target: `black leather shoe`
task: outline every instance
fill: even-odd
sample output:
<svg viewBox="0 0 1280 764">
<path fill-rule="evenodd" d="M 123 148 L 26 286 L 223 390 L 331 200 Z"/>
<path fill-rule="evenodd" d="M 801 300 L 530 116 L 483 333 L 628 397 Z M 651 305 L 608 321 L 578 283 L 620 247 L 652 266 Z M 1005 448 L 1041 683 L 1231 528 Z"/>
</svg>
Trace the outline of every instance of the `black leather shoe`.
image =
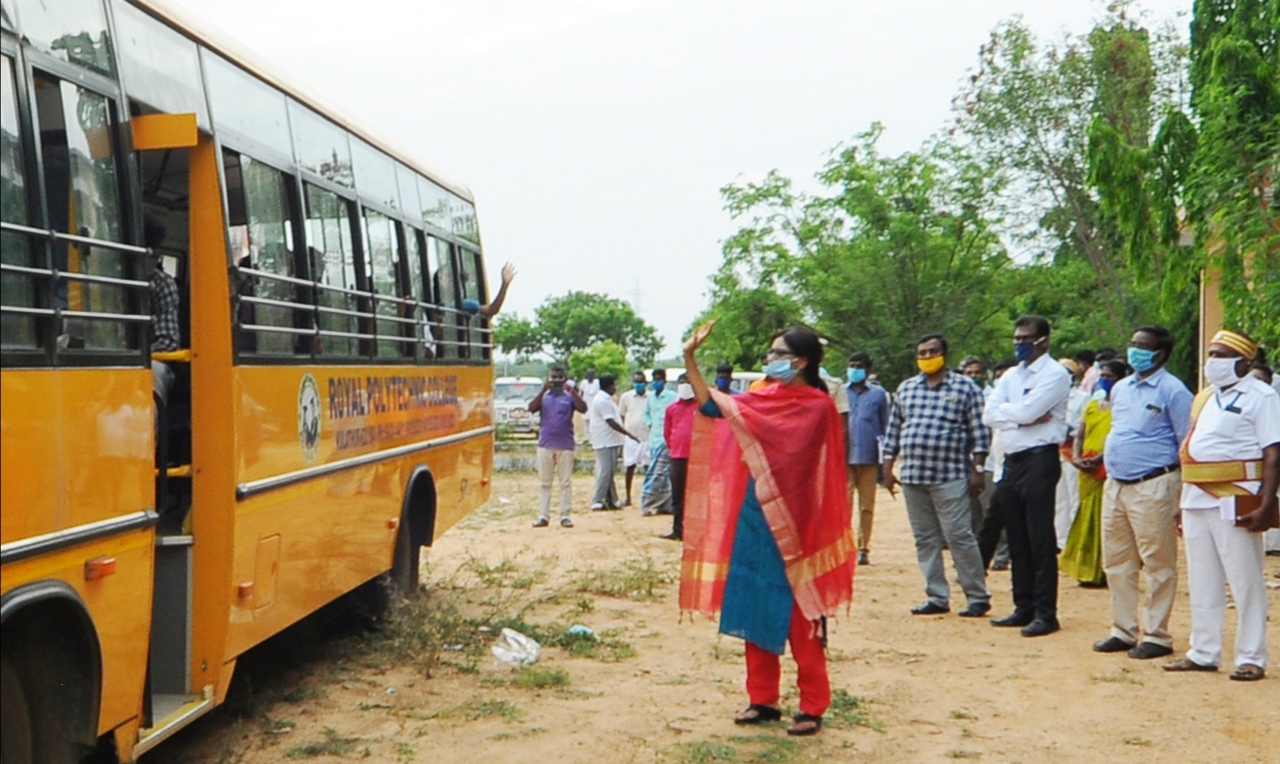
<svg viewBox="0 0 1280 764">
<path fill-rule="evenodd" d="M 976 618 L 985 616 L 991 610 L 991 605 L 985 601 L 980 603 L 972 603 L 958 613 L 959 617 Z"/>
<path fill-rule="evenodd" d="M 1169 656 L 1173 652 L 1172 648 L 1147 641 L 1144 641 L 1139 644 L 1128 651 L 1128 657 L 1142 660 Z"/>
<path fill-rule="evenodd" d="M 1056 619 L 1050 620 L 1041 619 L 1037 618 L 1021 630 L 1022 637 L 1036 637 L 1050 634 L 1059 631 L 1060 626 Z"/>
<path fill-rule="evenodd" d="M 1032 616 L 1019 613 L 1017 611 L 1005 617 L 997 619 L 990 620 L 991 625 L 999 627 L 1024 627 L 1030 624 L 1034 620 Z"/>
<path fill-rule="evenodd" d="M 948 606 L 938 605 L 932 602 L 926 602 L 924 604 L 911 608 L 911 614 L 916 615 L 928 615 L 949 613 L 950 609 Z"/>
<path fill-rule="evenodd" d="M 1094 643 L 1092 648 L 1095 652 L 1104 653 L 1113 653 L 1130 651 L 1135 646 L 1115 636 L 1111 636 L 1106 639 Z"/>
</svg>

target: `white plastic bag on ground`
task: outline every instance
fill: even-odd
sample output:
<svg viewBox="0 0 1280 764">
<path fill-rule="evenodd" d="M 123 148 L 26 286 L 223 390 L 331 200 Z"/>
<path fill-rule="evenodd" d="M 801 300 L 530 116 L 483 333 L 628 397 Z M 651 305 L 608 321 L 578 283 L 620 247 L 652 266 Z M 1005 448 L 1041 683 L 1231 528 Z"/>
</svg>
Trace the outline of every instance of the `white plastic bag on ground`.
<svg viewBox="0 0 1280 764">
<path fill-rule="evenodd" d="M 537 661 L 540 651 L 540 644 L 531 638 L 509 628 L 503 628 L 497 641 L 491 648 L 491 652 L 498 661 L 514 665 L 528 665 Z"/>
</svg>

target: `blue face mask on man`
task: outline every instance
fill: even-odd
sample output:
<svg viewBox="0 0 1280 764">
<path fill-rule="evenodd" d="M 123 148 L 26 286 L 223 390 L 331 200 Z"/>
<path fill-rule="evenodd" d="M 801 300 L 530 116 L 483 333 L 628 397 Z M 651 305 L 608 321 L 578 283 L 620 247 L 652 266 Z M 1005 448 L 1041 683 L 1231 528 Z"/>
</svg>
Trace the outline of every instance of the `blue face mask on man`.
<svg viewBox="0 0 1280 764">
<path fill-rule="evenodd" d="M 724 392 L 728 392 L 731 387 L 731 378 L 725 377 L 717 377 L 715 380 L 715 384 L 718 390 Z"/>
<path fill-rule="evenodd" d="M 769 362 L 765 367 L 764 373 L 768 377 L 785 383 L 790 382 L 799 371 L 793 367 L 791 358 L 780 358 Z"/>
<path fill-rule="evenodd" d="M 644 382 L 633 382 L 633 388 L 636 394 L 640 395 L 644 395 L 647 387 L 647 384 Z"/>
<path fill-rule="evenodd" d="M 865 381 L 867 377 L 867 370 L 863 368 L 849 368 L 847 371 L 847 379 L 852 384 L 859 384 Z"/>
<path fill-rule="evenodd" d="M 1159 351 L 1133 347 L 1129 347 L 1127 353 L 1127 358 L 1129 365 L 1133 367 L 1137 372 L 1141 373 L 1149 371 L 1156 367 L 1155 358 Z"/>
<path fill-rule="evenodd" d="M 1029 361 L 1035 352 L 1035 347 L 1046 340 L 1046 336 L 1035 340 L 1015 341 L 1014 346 L 1015 358 L 1021 363 Z"/>
<path fill-rule="evenodd" d="M 1110 393 L 1114 385 L 1115 381 L 1114 379 L 1106 378 L 1100 378 L 1097 383 L 1097 387 L 1102 391 L 1104 395 L 1109 396 Z"/>
<path fill-rule="evenodd" d="M 656 393 L 660 393 L 664 390 L 665 386 L 665 381 L 654 381 L 652 384 L 652 388 Z"/>
</svg>

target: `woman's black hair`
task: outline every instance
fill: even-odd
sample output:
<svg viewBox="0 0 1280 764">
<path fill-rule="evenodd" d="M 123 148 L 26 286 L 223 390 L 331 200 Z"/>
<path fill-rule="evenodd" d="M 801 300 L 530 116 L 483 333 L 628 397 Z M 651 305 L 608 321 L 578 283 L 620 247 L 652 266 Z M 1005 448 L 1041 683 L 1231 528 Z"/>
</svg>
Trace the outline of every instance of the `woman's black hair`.
<svg viewBox="0 0 1280 764">
<path fill-rule="evenodd" d="M 1126 377 L 1131 373 L 1131 369 L 1126 362 L 1118 359 L 1110 359 L 1100 363 L 1100 365 L 1110 371 L 1118 380 Z"/>
<path fill-rule="evenodd" d="M 800 372 L 807 383 L 811 386 L 826 392 L 827 388 L 820 375 L 820 369 L 825 353 L 825 349 L 817 333 L 810 329 L 803 327 L 794 327 L 774 334 L 773 340 L 781 337 L 789 350 L 796 356 L 806 358 L 807 366 Z"/>
</svg>

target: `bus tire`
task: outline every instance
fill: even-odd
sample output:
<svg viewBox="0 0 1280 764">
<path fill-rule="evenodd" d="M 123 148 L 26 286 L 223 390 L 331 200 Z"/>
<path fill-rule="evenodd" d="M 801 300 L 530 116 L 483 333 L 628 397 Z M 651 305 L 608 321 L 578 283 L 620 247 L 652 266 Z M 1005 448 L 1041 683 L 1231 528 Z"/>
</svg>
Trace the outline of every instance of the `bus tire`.
<svg viewBox="0 0 1280 764">
<path fill-rule="evenodd" d="M 407 523 L 402 523 L 397 533 L 396 544 L 392 568 L 387 574 L 385 583 L 392 606 L 401 601 L 412 597 L 419 590 L 421 547 L 414 543 L 411 531 Z"/>
<path fill-rule="evenodd" d="M 0 658 L 0 764 L 33 764 L 31 720 L 25 692 L 20 679 L 10 664 L 10 658 L 6 655 Z"/>
</svg>

